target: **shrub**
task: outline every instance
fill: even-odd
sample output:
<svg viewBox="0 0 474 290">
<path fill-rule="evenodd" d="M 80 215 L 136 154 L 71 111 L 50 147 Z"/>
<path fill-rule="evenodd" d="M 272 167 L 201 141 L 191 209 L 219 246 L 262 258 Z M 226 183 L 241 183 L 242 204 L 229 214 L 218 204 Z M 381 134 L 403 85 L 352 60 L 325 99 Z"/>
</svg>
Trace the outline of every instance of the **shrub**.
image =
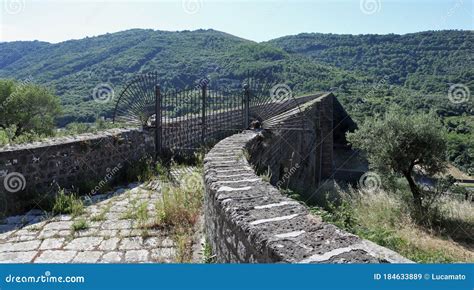
<svg viewBox="0 0 474 290">
<path fill-rule="evenodd" d="M 147 223 L 149 218 L 148 209 L 148 203 L 146 202 L 141 202 L 136 209 L 135 217 L 139 225 L 139 227 L 145 227 Z"/>
<path fill-rule="evenodd" d="M 420 169 L 429 176 L 442 172 L 446 166 L 446 152 L 447 144 L 444 130 L 439 119 L 433 114 L 406 115 L 393 109 L 382 118 L 368 119 L 356 132 L 347 134 L 347 138 L 354 148 L 360 149 L 366 153 L 371 167 L 382 172 L 392 172 L 402 175 L 406 180 L 410 188 L 413 202 L 416 207 L 418 216 L 422 216 L 426 210 L 423 201 L 430 197 L 427 191 L 421 190 L 415 181 L 413 175 L 416 168 Z"/>
<path fill-rule="evenodd" d="M 176 248 L 176 256 L 175 258 L 177 263 L 183 263 L 188 262 L 191 260 L 192 256 L 192 238 L 188 231 L 184 230 L 179 230 L 174 236 L 173 238 L 175 242 Z"/>
<path fill-rule="evenodd" d="M 0 113 L 0 128 L 5 129 L 12 129 L 13 137 L 15 138 L 25 134 L 53 135 L 55 126 L 55 118 L 59 115 L 61 111 L 59 98 L 56 96 L 47 88 L 30 83 L 20 83 L 10 80 L 0 80 Z"/>
<path fill-rule="evenodd" d="M 430 226 L 421 227 L 413 221 L 411 213 L 415 210 L 412 203 L 407 203 L 401 198 L 407 194 L 402 192 L 395 194 L 382 190 L 375 192 L 366 192 L 350 188 L 346 191 L 340 190 L 339 196 L 343 199 L 338 202 L 328 202 L 328 206 L 324 208 L 314 206 L 310 207 L 311 212 L 322 217 L 323 221 L 331 223 L 352 233 L 393 250 L 408 258 L 417 262 L 432 263 L 441 263 L 457 261 L 474 261 L 474 255 L 467 249 L 452 241 L 452 239 L 461 241 L 471 245 L 473 241 L 468 233 L 474 231 L 474 215 L 473 205 L 469 202 L 456 200 L 446 195 L 438 199 L 427 213 L 434 216 L 425 218 L 433 220 Z M 439 228 L 434 228 L 435 224 Z"/>
<path fill-rule="evenodd" d="M 176 259 L 179 262 L 186 262 L 191 260 L 192 252 L 191 248 L 193 231 L 200 215 L 202 204 L 204 188 L 202 182 L 200 171 L 185 172 L 180 178 L 183 182 L 178 185 L 168 184 L 162 187 L 162 198 L 156 203 L 155 207 L 157 214 L 155 226 L 164 227 L 170 229 L 177 248 Z"/>
<path fill-rule="evenodd" d="M 162 162 L 157 162 L 155 165 L 155 170 L 157 175 L 160 180 L 165 182 L 169 181 L 169 172 L 168 168 L 165 167 Z"/>
</svg>

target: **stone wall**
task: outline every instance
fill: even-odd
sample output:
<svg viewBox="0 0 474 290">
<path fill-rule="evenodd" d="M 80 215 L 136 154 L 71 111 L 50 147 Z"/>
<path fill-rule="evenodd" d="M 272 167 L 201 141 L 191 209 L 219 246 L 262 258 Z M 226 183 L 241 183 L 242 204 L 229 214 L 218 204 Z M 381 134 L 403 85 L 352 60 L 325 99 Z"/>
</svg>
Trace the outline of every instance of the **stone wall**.
<svg viewBox="0 0 474 290">
<path fill-rule="evenodd" d="M 280 125 L 262 132 L 263 137 L 257 142 L 252 143 L 250 150 L 257 153 L 251 155 L 250 161 L 257 169 L 258 173 L 271 175 L 271 183 L 279 187 L 289 187 L 309 197 L 314 189 L 324 180 L 332 177 L 334 171 L 333 160 L 333 134 L 339 130 L 333 126 L 333 110 L 336 99 L 332 94 L 326 94 L 307 101 L 296 109 L 287 111 L 276 117 Z M 287 124 L 292 124 L 292 128 L 288 128 Z"/>
<path fill-rule="evenodd" d="M 110 173 L 116 173 L 116 168 L 120 169 L 130 163 L 138 160 L 153 148 L 153 136 L 148 132 L 136 129 L 112 129 L 95 134 L 83 134 L 73 137 L 56 138 L 40 142 L 4 147 L 0 152 L 0 193 L 13 194 L 11 190 L 7 192 L 4 181 L 10 173 L 20 173 L 24 178 L 24 186 L 20 186 L 20 190 L 14 192 L 48 192 L 52 186 L 70 187 L 89 180 L 96 181 L 105 178 Z"/>
<path fill-rule="evenodd" d="M 257 175 L 247 158 L 261 153 L 254 149 L 266 139 L 265 132 L 245 131 L 222 140 L 206 155 L 204 169 L 205 193 L 205 228 L 207 237 L 218 262 L 223 263 L 235 262 L 240 263 L 274 263 L 278 262 L 295 263 L 402 263 L 410 261 L 392 251 L 348 233 L 332 225 L 322 222 L 320 218 L 309 213 L 307 208 L 302 204 L 281 194 L 278 189 Z"/>
</svg>

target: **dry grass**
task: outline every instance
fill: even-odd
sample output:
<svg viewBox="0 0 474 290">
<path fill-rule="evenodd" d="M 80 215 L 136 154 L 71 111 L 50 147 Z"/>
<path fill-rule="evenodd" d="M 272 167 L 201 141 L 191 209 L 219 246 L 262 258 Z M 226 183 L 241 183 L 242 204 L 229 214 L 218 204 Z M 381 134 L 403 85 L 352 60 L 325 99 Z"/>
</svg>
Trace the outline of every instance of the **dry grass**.
<svg viewBox="0 0 474 290">
<path fill-rule="evenodd" d="M 447 218 L 454 220 L 461 220 L 469 223 L 474 224 L 474 207 L 472 202 L 464 200 L 462 201 L 458 200 L 454 200 L 447 197 L 443 197 L 438 201 L 438 205 L 441 215 Z"/>
<path fill-rule="evenodd" d="M 155 207 L 157 211 L 157 216 L 154 226 L 164 227 L 168 229 L 173 233 L 173 237 L 177 248 L 176 261 L 181 263 L 191 261 L 192 255 L 192 237 L 201 213 L 204 188 L 202 182 L 202 174 L 199 169 L 194 171 L 185 173 L 179 178 L 183 181 L 180 185 L 166 184 L 162 189 L 162 198 L 156 203 Z"/>
<path fill-rule="evenodd" d="M 175 262 L 179 263 L 183 263 L 190 262 L 192 259 L 192 234 L 187 230 L 185 230 L 175 234 L 173 238 L 176 246 L 176 253 Z"/>
<path fill-rule="evenodd" d="M 333 196 L 323 201 L 324 210 L 319 207 L 312 207 L 313 212 L 322 216 L 323 220 L 334 224 L 364 238 L 391 249 L 416 262 L 429 263 L 474 262 L 474 247 L 472 234 L 474 226 L 474 207 L 471 203 L 447 197 L 440 198 L 425 218 L 430 221 L 426 223 L 416 222 L 412 217 L 413 208 L 401 191 L 395 193 L 378 190 L 374 192 L 367 192 L 350 188 L 346 190 L 336 187 L 325 189 L 327 196 Z M 326 200 L 334 200 L 336 196 L 338 201 L 336 205 Z"/>
<path fill-rule="evenodd" d="M 460 170 L 454 166 L 450 164 L 449 163 L 446 174 L 452 175 L 454 178 L 459 179 L 468 179 L 473 180 L 474 178 L 474 177 L 467 174 Z"/>
<path fill-rule="evenodd" d="M 171 186 L 167 186 L 162 189 L 162 199 L 157 202 L 156 206 L 157 212 L 158 210 L 156 225 L 167 227 L 187 228 L 194 225 L 198 220 L 202 204 L 202 190 L 197 189 L 189 191 L 184 189 L 183 187 Z"/>
<path fill-rule="evenodd" d="M 103 207 L 99 213 L 91 217 L 91 221 L 95 222 L 98 221 L 104 221 L 106 220 L 106 216 L 108 212 L 109 212 L 112 205 L 112 203 L 108 203 L 107 205 L 103 206 Z"/>
<path fill-rule="evenodd" d="M 416 252 L 421 250 L 428 253 L 433 253 L 434 257 L 431 258 L 445 259 L 445 261 L 460 262 L 467 262 L 471 263 L 474 262 L 474 249 L 466 245 L 456 242 L 451 239 L 442 237 L 435 235 L 427 234 L 426 231 L 414 225 L 410 226 L 404 226 L 396 232 L 408 243 L 405 253 L 412 257 L 414 259 L 420 257 Z M 435 260 L 428 260 L 425 262 L 438 262 Z M 424 256 L 430 258 L 427 254 Z"/>
<path fill-rule="evenodd" d="M 474 256 L 473 245 L 457 242 L 450 237 L 455 231 L 446 231 L 446 234 L 440 234 L 439 229 L 429 229 L 420 226 L 412 220 L 409 206 L 395 195 L 380 191 L 376 193 L 368 193 L 352 190 L 352 204 L 355 218 L 360 228 L 357 233 L 368 239 L 372 239 L 399 252 L 403 255 L 418 262 L 474 262 Z M 449 221 L 462 232 L 457 235 L 470 235 L 465 226 L 474 225 L 474 208 L 471 203 L 445 198 L 439 201 L 437 215 L 443 219 L 442 223 Z"/>
</svg>

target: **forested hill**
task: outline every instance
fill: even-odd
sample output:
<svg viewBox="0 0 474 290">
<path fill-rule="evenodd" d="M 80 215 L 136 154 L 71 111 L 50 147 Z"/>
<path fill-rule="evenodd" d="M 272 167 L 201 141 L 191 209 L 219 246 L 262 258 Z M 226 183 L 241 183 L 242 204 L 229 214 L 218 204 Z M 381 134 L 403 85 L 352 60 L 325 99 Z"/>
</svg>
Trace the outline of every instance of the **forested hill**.
<svg viewBox="0 0 474 290">
<path fill-rule="evenodd" d="M 285 36 L 268 42 L 290 53 L 295 53 L 307 56 L 319 62 L 362 73 L 372 76 L 387 76 L 390 83 L 402 85 L 427 92 L 433 92 L 446 91 L 446 83 L 453 83 L 474 84 L 474 62 L 473 58 L 474 48 L 474 33 L 470 31 L 431 31 L 401 35 L 390 34 L 386 35 L 346 35 L 311 33 L 304 33 L 293 36 Z"/>
<path fill-rule="evenodd" d="M 214 30 L 204 30 L 173 32 L 134 29 L 126 31 L 54 44 L 39 42 L 22 42 L 0 43 L 0 78 L 14 78 L 20 80 L 30 79 L 34 82 L 51 86 L 61 98 L 65 114 L 60 123 L 75 121 L 92 121 L 98 114 L 110 117 L 112 104 L 98 104 L 92 100 L 92 92 L 94 87 L 101 83 L 112 84 L 117 95 L 129 79 L 137 73 L 154 71 L 158 73 L 164 87 L 179 87 L 191 85 L 201 78 L 208 76 L 214 79 L 230 79 L 239 78 L 248 72 L 262 72 L 281 75 L 295 91 L 327 90 L 334 86 L 339 86 L 344 83 L 360 81 L 355 75 L 326 65 L 321 65 L 297 55 L 292 55 L 270 45 L 257 43 Z"/>
<path fill-rule="evenodd" d="M 36 41 L 0 43 L 0 78 L 26 79 L 49 86 L 61 97 L 64 111 L 60 124 L 76 121 L 92 121 L 99 115 L 110 117 L 113 103 L 98 104 L 92 100 L 92 91 L 98 84 L 105 83 L 112 84 L 117 95 L 126 83 L 135 73 L 157 71 L 164 87 L 173 88 L 191 85 L 203 77 L 219 80 L 242 78 L 247 72 L 276 75 L 291 87 L 295 92 L 300 93 L 338 88 L 338 94 L 349 110 L 357 118 L 382 112 L 387 107 L 386 102 L 396 103 L 405 107 L 427 110 L 436 106 L 445 115 L 462 115 L 470 112 L 466 104 L 453 107 L 446 97 L 450 83 L 460 83 L 472 88 L 474 83 L 473 66 L 473 33 L 469 31 L 433 31 L 401 35 L 363 35 L 305 34 L 283 37 L 263 43 L 257 43 L 215 30 L 202 30 L 173 32 L 136 29 L 53 44 Z M 372 93 L 374 87 L 381 79 L 386 86 L 376 85 L 377 91 Z"/>
</svg>

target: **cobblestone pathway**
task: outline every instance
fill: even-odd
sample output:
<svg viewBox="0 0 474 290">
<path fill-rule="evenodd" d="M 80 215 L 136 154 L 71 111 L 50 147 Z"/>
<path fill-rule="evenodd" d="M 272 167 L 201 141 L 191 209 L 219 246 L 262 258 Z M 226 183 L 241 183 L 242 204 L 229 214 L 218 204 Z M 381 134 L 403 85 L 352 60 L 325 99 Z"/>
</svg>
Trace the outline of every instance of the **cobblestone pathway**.
<svg viewBox="0 0 474 290">
<path fill-rule="evenodd" d="M 177 254 L 175 244 L 165 231 L 156 229 L 143 229 L 144 218 L 151 220 L 156 214 L 155 203 L 159 197 L 159 182 L 154 181 L 147 184 L 133 184 L 109 194 L 98 195 L 87 201 L 88 205 L 85 209 L 85 213 L 74 218 L 68 215 L 49 217 L 38 210 L 33 210 L 22 216 L 13 216 L 5 219 L 0 225 L 0 263 L 139 263 L 146 262 L 159 263 L 174 262 Z"/>
</svg>

